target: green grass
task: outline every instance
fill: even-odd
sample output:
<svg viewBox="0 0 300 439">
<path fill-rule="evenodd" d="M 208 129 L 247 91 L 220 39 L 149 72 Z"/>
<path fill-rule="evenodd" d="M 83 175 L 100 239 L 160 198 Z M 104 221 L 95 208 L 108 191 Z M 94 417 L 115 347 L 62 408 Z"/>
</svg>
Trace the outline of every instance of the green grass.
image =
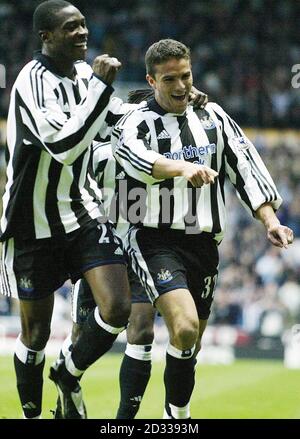
<svg viewBox="0 0 300 439">
<path fill-rule="evenodd" d="M 191 412 L 194 419 L 212 418 L 219 419 L 285 419 L 300 418 L 300 394 L 299 390 L 300 370 L 289 370 L 284 368 L 281 362 L 271 361 L 250 361 L 240 360 L 229 366 L 217 365 L 219 366 L 197 365 L 197 379 L 191 405 Z M 108 419 L 114 419 L 117 408 L 119 398 L 118 379 L 118 373 L 122 356 L 115 354 L 107 355 L 89 369 L 82 382 L 89 418 Z M 12 357 L 0 357 L 0 418 L 16 419 L 22 417 L 16 389 Z M 150 419 L 160 419 L 162 415 L 164 397 L 163 382 L 163 363 L 154 363 L 152 375 L 137 418 Z M 44 379 L 43 418 L 51 418 L 50 409 L 55 407 L 56 395 L 55 385 L 47 378 L 49 361 L 45 368 Z"/>
</svg>

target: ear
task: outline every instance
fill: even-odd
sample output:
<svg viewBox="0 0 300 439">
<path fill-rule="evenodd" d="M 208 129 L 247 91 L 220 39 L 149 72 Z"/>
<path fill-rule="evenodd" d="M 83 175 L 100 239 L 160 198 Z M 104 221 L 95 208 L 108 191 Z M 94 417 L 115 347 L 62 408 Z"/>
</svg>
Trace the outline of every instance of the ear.
<svg viewBox="0 0 300 439">
<path fill-rule="evenodd" d="M 156 87 L 156 82 L 155 80 L 151 75 L 147 74 L 146 77 L 146 79 L 151 88 L 155 89 Z"/>
<path fill-rule="evenodd" d="M 40 32 L 39 30 L 39 35 L 43 43 L 48 43 L 51 38 L 51 33 L 50 31 L 42 30 Z"/>
</svg>

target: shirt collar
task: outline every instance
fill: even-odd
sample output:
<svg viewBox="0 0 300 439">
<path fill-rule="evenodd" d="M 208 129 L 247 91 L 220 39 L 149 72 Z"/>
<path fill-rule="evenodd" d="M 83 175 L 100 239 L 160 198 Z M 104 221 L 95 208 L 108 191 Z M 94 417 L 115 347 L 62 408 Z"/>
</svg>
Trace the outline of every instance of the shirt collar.
<svg viewBox="0 0 300 439">
<path fill-rule="evenodd" d="M 41 50 L 38 50 L 34 52 L 33 60 L 34 59 L 40 62 L 44 66 L 52 73 L 61 77 L 66 77 L 66 76 L 62 74 L 63 73 L 59 71 L 53 62 L 52 58 L 44 54 L 42 54 Z M 75 73 L 76 75 L 76 69 L 74 65 Z"/>
<path fill-rule="evenodd" d="M 161 107 L 153 96 L 147 100 L 148 106 L 150 110 L 155 112 L 162 116 L 168 114 L 175 117 L 180 116 L 185 116 L 186 114 L 186 110 L 182 113 L 172 113 L 168 112 Z"/>
</svg>

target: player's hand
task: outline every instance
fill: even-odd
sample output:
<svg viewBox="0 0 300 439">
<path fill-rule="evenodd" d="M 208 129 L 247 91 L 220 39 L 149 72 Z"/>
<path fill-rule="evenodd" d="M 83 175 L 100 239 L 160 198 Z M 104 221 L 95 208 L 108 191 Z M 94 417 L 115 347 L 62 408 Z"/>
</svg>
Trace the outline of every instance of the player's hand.
<svg viewBox="0 0 300 439">
<path fill-rule="evenodd" d="M 268 238 L 274 246 L 276 246 L 282 248 L 287 248 L 289 244 L 291 244 L 292 243 L 294 239 L 293 232 L 289 227 L 279 224 L 272 226 L 267 230 L 267 234 Z"/>
<path fill-rule="evenodd" d="M 218 173 L 212 169 L 206 166 L 187 162 L 184 163 L 181 175 L 185 178 L 195 187 L 200 187 L 204 184 L 214 184 L 215 180 L 218 175 Z"/>
<path fill-rule="evenodd" d="M 107 54 L 103 54 L 103 55 L 96 57 L 94 61 L 92 66 L 94 73 L 98 75 L 108 84 L 112 84 L 116 76 L 116 75 L 122 64 L 118 60 L 117 58 L 113 57 L 111 57 Z"/>
<path fill-rule="evenodd" d="M 199 91 L 196 87 L 192 86 L 191 91 L 189 95 L 189 102 L 192 106 L 193 104 L 194 110 L 196 110 L 203 109 L 207 103 L 208 101 L 208 95 L 203 92 Z"/>
</svg>

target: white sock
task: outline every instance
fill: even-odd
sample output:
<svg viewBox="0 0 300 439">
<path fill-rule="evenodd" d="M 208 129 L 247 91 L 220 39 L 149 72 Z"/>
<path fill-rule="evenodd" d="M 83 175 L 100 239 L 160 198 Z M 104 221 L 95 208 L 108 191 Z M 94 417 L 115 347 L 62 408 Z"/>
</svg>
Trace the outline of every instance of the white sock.
<svg viewBox="0 0 300 439">
<path fill-rule="evenodd" d="M 36 366 L 42 362 L 44 358 L 45 354 L 45 350 L 43 349 L 39 351 L 36 351 L 32 349 L 27 348 L 22 342 L 21 340 L 21 336 L 20 333 L 16 341 L 15 348 L 15 353 L 18 358 L 22 363 L 27 364 L 31 364 Z"/>
<path fill-rule="evenodd" d="M 130 357 L 138 360 L 145 361 L 151 361 L 151 354 L 152 344 L 143 345 L 139 345 L 127 343 L 126 346 L 125 354 Z"/>
<path fill-rule="evenodd" d="M 171 409 L 172 418 L 179 419 L 186 419 L 190 418 L 190 403 L 183 407 L 177 407 L 169 403 L 170 411 Z"/>
</svg>

